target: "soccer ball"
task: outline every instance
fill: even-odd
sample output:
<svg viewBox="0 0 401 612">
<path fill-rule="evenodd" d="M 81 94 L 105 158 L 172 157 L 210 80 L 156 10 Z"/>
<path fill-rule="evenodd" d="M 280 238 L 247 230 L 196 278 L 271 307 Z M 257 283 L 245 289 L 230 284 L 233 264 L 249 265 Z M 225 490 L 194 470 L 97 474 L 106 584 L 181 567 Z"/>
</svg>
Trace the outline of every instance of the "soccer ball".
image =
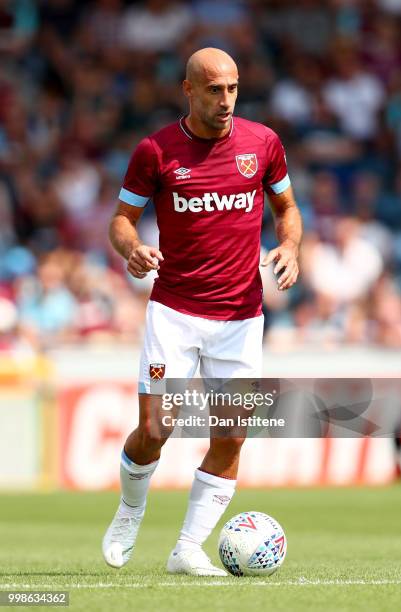
<svg viewBox="0 0 401 612">
<path fill-rule="evenodd" d="M 219 538 L 219 554 L 224 567 L 235 576 L 251 576 L 271 575 L 281 566 L 284 561 L 287 549 L 286 537 L 283 529 L 275 519 L 261 512 L 252 511 L 242 513 L 235 516 L 224 525 Z"/>
</svg>

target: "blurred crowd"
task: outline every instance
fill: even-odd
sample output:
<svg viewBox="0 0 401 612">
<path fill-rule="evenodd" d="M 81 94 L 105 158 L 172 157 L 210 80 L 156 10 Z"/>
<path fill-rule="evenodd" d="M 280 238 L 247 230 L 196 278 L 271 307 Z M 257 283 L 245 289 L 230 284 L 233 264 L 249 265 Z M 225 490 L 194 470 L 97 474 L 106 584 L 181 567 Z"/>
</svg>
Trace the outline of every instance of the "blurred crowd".
<svg viewBox="0 0 401 612">
<path fill-rule="evenodd" d="M 201 46 L 217 46 L 231 53 L 239 65 L 240 85 L 236 114 L 267 124 L 278 132 L 286 147 L 290 175 L 304 219 L 305 235 L 301 257 L 302 279 L 287 293 L 277 292 L 271 273 L 265 272 L 266 336 L 271 346 L 284 349 L 312 342 L 327 346 L 363 342 L 389 347 L 401 347 L 401 0 L 148 0 L 140 2 L 117 0 L 0 0 L 0 351 L 21 352 L 73 342 L 140 341 L 145 306 L 152 280 L 136 281 L 127 277 L 122 260 L 112 252 L 106 231 L 131 152 L 141 137 L 175 120 L 187 111 L 180 84 L 188 55 Z M 140 230 L 147 242 L 158 241 L 151 204 L 146 208 Z M 275 245 L 272 217 L 267 206 L 262 240 L 265 250 Z"/>
</svg>

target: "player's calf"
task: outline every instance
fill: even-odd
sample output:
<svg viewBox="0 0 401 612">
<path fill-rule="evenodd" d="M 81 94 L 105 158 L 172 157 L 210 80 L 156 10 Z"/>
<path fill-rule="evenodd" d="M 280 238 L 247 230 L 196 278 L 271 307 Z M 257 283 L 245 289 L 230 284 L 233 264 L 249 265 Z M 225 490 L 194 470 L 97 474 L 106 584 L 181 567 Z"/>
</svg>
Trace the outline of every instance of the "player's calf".
<svg viewBox="0 0 401 612">
<path fill-rule="evenodd" d="M 139 464 L 146 464 L 159 459 L 161 449 L 167 440 L 171 432 L 171 431 L 158 430 L 151 424 L 144 424 L 146 425 L 141 425 L 129 435 L 125 443 L 124 448 L 127 455 L 134 461 Z"/>
<path fill-rule="evenodd" d="M 220 477 L 230 479 L 236 479 L 237 475 L 241 449 L 246 437 L 227 437 L 225 438 L 212 438 L 210 441 L 210 447 L 200 467 L 201 470 Z"/>
</svg>

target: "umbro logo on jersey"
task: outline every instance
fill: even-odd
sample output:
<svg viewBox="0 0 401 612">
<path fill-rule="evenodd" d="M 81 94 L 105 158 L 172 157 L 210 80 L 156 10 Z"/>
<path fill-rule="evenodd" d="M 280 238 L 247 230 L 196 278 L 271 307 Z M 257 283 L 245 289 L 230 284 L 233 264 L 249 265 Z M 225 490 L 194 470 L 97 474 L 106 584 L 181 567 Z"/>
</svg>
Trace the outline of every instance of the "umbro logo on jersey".
<svg viewBox="0 0 401 612">
<path fill-rule="evenodd" d="M 204 211 L 209 212 L 237 209 L 243 209 L 246 213 L 251 211 L 253 207 L 256 190 L 251 192 L 241 193 L 219 196 L 218 192 L 206 193 L 201 197 L 195 197 L 188 199 L 173 191 L 174 210 L 177 212 L 184 212 L 188 210 L 195 213 Z"/>
<path fill-rule="evenodd" d="M 177 179 L 184 179 L 191 178 L 190 175 L 191 170 L 187 168 L 183 167 L 181 167 L 174 171 L 175 176 L 176 174 Z"/>
</svg>

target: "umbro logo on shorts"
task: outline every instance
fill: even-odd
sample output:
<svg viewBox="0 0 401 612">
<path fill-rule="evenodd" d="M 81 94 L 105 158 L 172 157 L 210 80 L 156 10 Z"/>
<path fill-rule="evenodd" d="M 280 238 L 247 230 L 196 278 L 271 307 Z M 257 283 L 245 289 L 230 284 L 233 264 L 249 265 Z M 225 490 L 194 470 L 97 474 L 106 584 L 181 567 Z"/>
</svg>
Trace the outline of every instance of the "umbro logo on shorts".
<svg viewBox="0 0 401 612">
<path fill-rule="evenodd" d="M 256 190 L 251 192 L 241 193 L 219 196 L 218 192 L 206 193 L 201 197 L 195 197 L 188 199 L 173 191 L 174 210 L 177 212 L 184 212 L 188 210 L 195 213 L 203 211 L 210 212 L 237 209 L 242 209 L 247 213 L 251 211 L 253 207 Z"/>
<path fill-rule="evenodd" d="M 165 364 L 157 363 L 152 363 L 150 364 L 149 365 L 149 374 L 151 379 L 154 380 L 162 380 L 165 374 Z"/>
</svg>

